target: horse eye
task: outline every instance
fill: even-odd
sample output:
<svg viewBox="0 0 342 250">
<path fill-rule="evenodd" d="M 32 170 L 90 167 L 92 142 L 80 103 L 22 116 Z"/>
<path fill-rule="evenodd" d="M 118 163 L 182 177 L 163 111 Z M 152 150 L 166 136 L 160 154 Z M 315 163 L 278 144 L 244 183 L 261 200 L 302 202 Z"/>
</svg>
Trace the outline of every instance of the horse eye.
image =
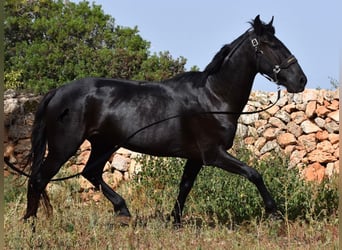
<svg viewBox="0 0 342 250">
<path fill-rule="evenodd" d="M 277 47 L 276 43 L 269 41 L 263 41 L 264 44 L 269 47 L 273 49 L 276 49 Z"/>
</svg>

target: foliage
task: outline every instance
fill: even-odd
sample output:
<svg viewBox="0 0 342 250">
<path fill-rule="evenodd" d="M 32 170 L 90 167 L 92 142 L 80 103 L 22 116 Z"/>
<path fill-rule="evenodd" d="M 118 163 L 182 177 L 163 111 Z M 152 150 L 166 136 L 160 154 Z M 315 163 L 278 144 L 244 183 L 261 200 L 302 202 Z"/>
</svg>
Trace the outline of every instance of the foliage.
<svg viewBox="0 0 342 250">
<path fill-rule="evenodd" d="M 329 77 L 330 80 L 331 90 L 334 90 L 338 88 L 340 84 L 339 85 L 339 81 L 331 77 Z"/>
<path fill-rule="evenodd" d="M 167 51 L 165 52 L 161 52 L 157 55 L 156 53 L 152 55 L 149 59 L 144 61 L 141 66 L 141 70 L 140 71 L 135 78 L 139 80 L 143 79 L 148 81 L 161 80 L 169 78 L 173 76 L 174 74 L 184 72 L 184 66 L 186 62 L 185 58 L 181 57 L 175 60 L 172 57 L 170 53 Z"/>
<path fill-rule="evenodd" d="M 275 154 L 269 158 L 261 161 L 257 158 L 252 156 L 248 150 L 242 147 L 236 150 L 237 157 L 246 162 L 250 162 L 262 175 L 266 184 L 274 198 L 283 217 L 287 220 L 305 219 L 310 220 L 319 220 L 337 213 L 338 203 L 338 196 L 337 183 L 333 180 L 327 180 L 321 184 L 311 183 L 301 179 L 297 169 L 287 169 L 288 163 L 287 159 L 282 156 Z M 188 198 L 185 208 L 185 214 L 206 214 L 215 220 L 225 223 L 235 223 L 264 217 L 264 209 L 261 197 L 255 186 L 250 182 L 243 178 L 213 167 L 205 167 L 200 173 Z M 164 212 L 170 212 L 177 194 L 178 186 L 184 164 L 183 160 L 152 158 L 148 157 L 141 159 L 143 170 L 136 178 L 135 187 L 138 194 L 142 193 L 151 199 L 151 207 Z"/>
<path fill-rule="evenodd" d="M 24 84 L 23 83 L 21 79 L 22 71 L 23 70 L 18 70 L 20 71 L 12 71 L 5 73 L 4 78 L 4 88 L 7 89 L 12 89 L 17 90 L 22 89 Z"/>
<path fill-rule="evenodd" d="M 116 25 L 114 18 L 104 13 L 100 6 L 85 1 L 77 4 L 72 2 L 59 0 L 55 1 L 51 0 L 34 1 L 8 0 L 5 4 L 5 21 L 4 25 L 5 41 L 5 75 L 14 72 L 21 72 L 21 80 L 24 88 L 42 92 L 61 85 L 72 80 L 88 76 L 96 76 L 129 79 L 142 79 L 146 75 L 149 81 L 159 79 L 184 71 L 185 59 L 181 58 L 174 60 L 167 52 L 150 56 L 150 43 L 142 38 L 137 27 L 131 28 Z M 157 65 L 161 66 L 156 73 Z M 6 86 L 12 86 L 8 82 Z"/>
</svg>

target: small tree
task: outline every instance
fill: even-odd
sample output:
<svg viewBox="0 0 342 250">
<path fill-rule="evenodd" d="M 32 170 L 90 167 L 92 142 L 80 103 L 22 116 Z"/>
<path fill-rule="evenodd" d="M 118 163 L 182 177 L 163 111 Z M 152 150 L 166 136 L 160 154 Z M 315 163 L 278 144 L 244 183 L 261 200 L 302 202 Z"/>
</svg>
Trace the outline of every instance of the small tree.
<svg viewBox="0 0 342 250">
<path fill-rule="evenodd" d="M 20 87 L 41 92 L 45 92 L 72 80 L 88 76 L 95 76 L 130 79 L 140 79 L 144 75 L 148 76 L 148 80 L 156 80 L 163 76 L 170 76 L 183 71 L 186 60 L 182 58 L 174 60 L 167 52 L 150 56 L 150 43 L 141 37 L 137 27 L 131 28 L 116 25 L 114 18 L 104 13 L 100 6 L 94 4 L 90 5 L 85 1 L 77 4 L 68 1 L 56 0 L 25 1 L 17 0 L 6 0 L 5 5 L 5 21 L 4 25 L 5 41 L 5 75 L 14 72 L 21 72 L 20 78 L 23 83 Z M 162 73 L 155 74 L 156 69 L 150 61 L 161 61 L 159 72 L 166 71 Z"/>
</svg>

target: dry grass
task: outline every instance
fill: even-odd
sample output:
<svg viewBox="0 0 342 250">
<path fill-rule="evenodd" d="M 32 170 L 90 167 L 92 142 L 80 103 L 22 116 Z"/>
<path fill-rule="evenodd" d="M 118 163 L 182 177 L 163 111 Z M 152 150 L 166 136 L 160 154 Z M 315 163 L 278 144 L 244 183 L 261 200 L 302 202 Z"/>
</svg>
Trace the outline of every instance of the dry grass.
<svg viewBox="0 0 342 250">
<path fill-rule="evenodd" d="M 136 195 L 129 194 L 129 183 L 120 188 L 119 192 L 127 199 L 133 218 L 129 226 L 120 226 L 117 222 L 117 217 L 113 216 L 111 204 L 105 199 L 98 201 L 82 202 L 80 193 L 75 192 L 74 184 L 70 180 L 68 184 L 53 184 L 53 188 L 49 191 L 54 209 L 54 214 L 52 218 L 46 218 L 40 210 L 36 224 L 36 233 L 32 232 L 31 223 L 25 223 L 20 219 L 25 209 L 25 187 L 19 187 L 14 195 L 9 195 L 5 204 L 4 229 L 5 249 L 154 249 L 311 249 L 338 249 L 338 219 L 334 217 L 321 221 L 310 221 L 310 223 L 301 221 L 271 221 L 265 220 L 259 221 L 253 220 L 233 227 L 213 221 L 203 215 L 186 214 L 183 228 L 176 229 L 152 208 L 146 196 L 141 200 L 136 200 Z M 17 182 L 5 181 L 5 195 L 11 193 Z"/>
</svg>

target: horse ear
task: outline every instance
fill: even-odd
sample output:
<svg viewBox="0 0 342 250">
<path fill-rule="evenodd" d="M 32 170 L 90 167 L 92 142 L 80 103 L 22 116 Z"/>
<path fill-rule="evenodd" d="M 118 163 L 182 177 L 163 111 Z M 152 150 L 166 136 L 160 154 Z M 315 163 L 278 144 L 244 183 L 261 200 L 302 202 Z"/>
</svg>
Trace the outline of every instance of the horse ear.
<svg viewBox="0 0 342 250">
<path fill-rule="evenodd" d="M 274 16 L 272 16 L 272 18 L 270 22 L 268 24 L 269 27 L 272 27 L 273 26 Z"/>
<path fill-rule="evenodd" d="M 275 34 L 275 30 L 273 26 L 273 23 L 274 17 L 273 15 L 271 20 L 267 25 L 267 27 L 268 31 L 274 35 Z"/>
<path fill-rule="evenodd" d="M 254 18 L 253 27 L 256 34 L 257 35 L 259 36 L 262 35 L 263 31 L 263 25 L 260 19 L 260 15 L 257 15 L 255 19 Z"/>
</svg>

